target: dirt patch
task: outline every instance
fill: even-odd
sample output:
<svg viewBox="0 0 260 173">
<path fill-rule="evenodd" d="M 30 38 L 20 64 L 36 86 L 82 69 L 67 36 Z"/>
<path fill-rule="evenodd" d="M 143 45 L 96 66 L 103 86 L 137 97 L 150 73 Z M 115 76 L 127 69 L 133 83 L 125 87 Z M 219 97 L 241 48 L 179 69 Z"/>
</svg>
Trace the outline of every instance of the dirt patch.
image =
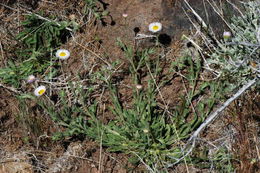
<svg viewBox="0 0 260 173">
<path fill-rule="evenodd" d="M 15 173 L 19 172 L 26 173 L 33 173 L 33 170 L 32 165 L 31 165 L 26 162 L 9 161 L 8 162 L 0 165 L 0 173 Z"/>
<path fill-rule="evenodd" d="M 16 127 L 15 115 L 17 115 L 19 111 L 18 104 L 18 102 L 14 96 L 8 90 L 1 88 L 0 89 L 0 133 L 1 131 L 0 138 L 0 143 L 1 147 L 5 148 L 5 147 L 11 150 L 18 148 L 22 145 L 22 142 L 19 137 L 21 132 Z"/>
</svg>

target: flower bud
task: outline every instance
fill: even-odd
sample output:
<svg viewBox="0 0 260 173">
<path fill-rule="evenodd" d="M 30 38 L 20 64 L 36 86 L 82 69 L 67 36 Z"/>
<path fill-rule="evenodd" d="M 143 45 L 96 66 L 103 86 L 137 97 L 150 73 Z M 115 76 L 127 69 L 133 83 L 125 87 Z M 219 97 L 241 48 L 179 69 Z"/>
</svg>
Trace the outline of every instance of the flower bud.
<svg viewBox="0 0 260 173">
<path fill-rule="evenodd" d="M 122 15 L 124 18 L 128 17 L 128 14 L 124 13 Z"/>
<path fill-rule="evenodd" d="M 144 87 L 140 84 L 137 84 L 136 87 L 139 91 L 140 90 Z"/>
<path fill-rule="evenodd" d="M 225 39 L 229 39 L 231 36 L 231 32 L 227 31 L 226 30 L 223 34 L 223 38 Z"/>
<path fill-rule="evenodd" d="M 27 79 L 27 83 L 33 83 L 36 79 L 37 78 L 33 75 L 29 75 Z"/>
</svg>

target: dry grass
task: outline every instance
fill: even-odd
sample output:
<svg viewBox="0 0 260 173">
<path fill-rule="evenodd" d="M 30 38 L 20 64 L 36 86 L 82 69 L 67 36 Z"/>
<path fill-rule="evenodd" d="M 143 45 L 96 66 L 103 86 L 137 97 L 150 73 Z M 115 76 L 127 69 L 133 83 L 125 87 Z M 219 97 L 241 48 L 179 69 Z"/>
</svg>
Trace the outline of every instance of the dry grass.
<svg viewBox="0 0 260 173">
<path fill-rule="evenodd" d="M 226 117 L 228 124 L 232 125 L 235 129 L 235 133 L 233 134 L 233 138 L 232 149 L 235 156 L 238 161 L 237 166 L 238 172 L 245 173 L 243 172 L 253 173 L 260 169 L 260 165 L 259 163 L 260 159 L 260 155 L 259 151 L 260 141 L 259 134 L 260 130 L 259 126 L 260 114 L 260 109 L 259 105 L 260 101 L 260 96 L 258 91 L 251 91 L 244 96 L 239 100 L 236 101 L 229 109 L 227 114 L 230 116 Z"/>
</svg>

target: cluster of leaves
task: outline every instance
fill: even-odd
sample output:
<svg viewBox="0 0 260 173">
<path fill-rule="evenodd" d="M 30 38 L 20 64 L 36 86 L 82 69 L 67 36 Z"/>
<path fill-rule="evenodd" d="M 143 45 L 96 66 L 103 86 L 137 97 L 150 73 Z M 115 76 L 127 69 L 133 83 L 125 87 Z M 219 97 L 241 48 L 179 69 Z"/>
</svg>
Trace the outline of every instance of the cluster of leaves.
<svg viewBox="0 0 260 173">
<path fill-rule="evenodd" d="M 115 118 L 114 120 L 109 122 L 103 129 L 102 142 L 104 145 L 109 147 L 109 150 L 114 152 L 118 151 L 128 153 L 134 155 L 131 159 L 132 162 L 138 162 L 142 160 L 149 165 L 160 165 L 160 162 L 167 160 L 167 154 L 174 153 L 179 154 L 180 152 L 179 148 L 172 148 L 172 145 L 176 142 L 178 135 L 173 124 L 170 123 L 170 118 L 166 114 L 163 109 L 160 109 L 156 100 L 156 87 L 155 83 L 152 79 L 152 76 L 157 76 L 160 72 L 158 61 L 159 59 L 152 61 L 149 57 L 154 51 L 151 49 L 139 51 L 135 51 L 131 48 L 119 43 L 125 52 L 130 64 L 130 71 L 134 84 L 138 84 L 141 80 L 139 73 L 140 68 L 145 71 L 145 67 L 151 69 L 150 79 L 148 83 L 147 89 L 143 89 L 133 88 L 133 100 L 131 106 L 124 106 L 120 100 L 116 87 L 109 82 L 108 83 L 109 88 L 113 105 L 114 106 L 110 108 Z"/>
<path fill-rule="evenodd" d="M 192 89 L 187 91 L 183 97 L 182 103 L 172 110 L 171 114 L 166 113 L 165 110 L 160 109 L 156 100 L 157 90 L 155 82 L 149 79 L 147 89 L 142 91 L 134 90 L 132 108 L 123 107 L 119 100 L 118 95 L 114 86 L 110 85 L 111 97 L 113 104 L 112 113 L 117 116 L 117 120 L 112 121 L 108 124 L 109 128 L 105 128 L 102 137 L 102 143 L 107 146 L 112 151 L 121 151 L 138 155 L 137 160 L 141 159 L 149 165 L 160 165 L 160 163 L 174 159 L 178 160 L 182 155 L 180 146 L 178 146 L 178 142 L 188 137 L 204 120 L 211 111 L 224 91 L 225 83 L 218 81 L 205 81 L 198 83 L 200 75 L 202 71 L 202 63 L 198 58 L 195 62 L 190 56 L 185 56 L 172 64 L 174 71 L 185 72 L 184 77 L 188 84 L 186 87 Z M 145 67 L 148 68 L 151 73 L 150 79 L 155 77 L 158 79 L 161 73 L 159 58 L 152 60 L 149 55 L 153 53 L 152 49 L 133 52 L 131 48 L 126 46 L 119 42 L 119 44 L 125 52 L 130 64 L 130 71 L 132 75 L 133 81 L 136 84 L 140 82 L 140 76 L 138 73 L 141 67 L 143 72 Z M 202 94 L 205 98 L 198 101 Z M 160 86 L 166 82 L 161 81 Z M 104 137 L 107 133 L 108 137 Z"/>
<path fill-rule="evenodd" d="M 106 9 L 105 11 L 106 5 L 104 2 L 96 0 L 84 0 L 86 4 L 86 8 L 85 10 L 86 12 L 91 11 L 94 15 L 97 20 L 101 20 L 102 21 L 104 17 L 108 15 L 109 13 Z"/>
<path fill-rule="evenodd" d="M 65 128 L 66 129 L 55 133 L 52 138 L 54 140 L 60 140 L 66 138 L 66 137 L 87 135 L 88 136 L 93 136 L 93 139 L 97 135 L 96 133 L 99 122 L 97 120 L 95 116 L 97 113 L 97 104 L 95 103 L 87 106 L 86 101 L 88 99 L 90 94 L 93 92 L 93 88 L 90 87 L 88 90 L 83 90 L 81 86 L 77 84 L 76 88 L 70 86 L 74 95 L 78 99 L 76 104 L 69 104 L 67 98 L 65 91 L 60 91 L 58 96 L 60 101 L 60 105 L 53 105 L 53 103 L 45 101 L 40 101 L 39 99 L 38 105 L 44 109 L 49 115 L 55 123 Z"/>
<path fill-rule="evenodd" d="M 54 22 L 50 20 L 45 20 L 40 18 L 34 14 L 33 14 L 31 15 L 26 16 L 26 18 L 22 23 L 23 28 L 24 28 L 22 32 L 20 32 L 17 36 L 18 41 L 22 43 L 22 49 L 18 50 L 17 54 L 20 58 L 25 57 L 26 59 L 29 58 L 35 58 L 39 59 L 43 57 L 48 55 L 51 51 L 61 45 L 61 44 L 66 42 L 69 35 L 69 31 L 65 29 L 68 27 L 69 23 L 64 21 L 60 22 Z"/>
<path fill-rule="evenodd" d="M 0 69 L 0 76 L 4 83 L 10 84 L 16 87 L 20 86 L 20 81 L 24 79 L 29 75 L 34 74 L 42 74 L 51 64 L 50 59 L 52 51 L 66 41 L 68 34 L 66 27 L 68 26 L 68 22 L 56 22 L 44 20 L 33 14 L 27 16 L 25 20 L 22 23 L 24 30 L 17 35 L 17 39 L 20 44 L 21 48 L 18 49 L 16 53 L 17 58 L 13 61 L 9 60 L 8 66 Z"/>
<path fill-rule="evenodd" d="M 156 99 L 157 93 L 157 87 L 162 85 L 166 81 L 161 81 L 157 86 L 154 79 L 158 79 L 162 70 L 160 67 L 160 58 L 151 59 L 150 56 L 154 53 L 153 49 L 136 50 L 119 42 L 120 47 L 124 50 L 126 56 L 129 61 L 129 69 L 134 84 L 138 84 L 143 80 L 140 74 L 140 69 L 147 72 L 146 76 L 150 76 L 146 87 L 142 89 L 132 88 L 133 96 L 131 105 L 124 106 L 121 100 L 116 87 L 113 83 L 112 70 L 108 69 L 98 75 L 104 82 L 109 90 L 112 103 L 110 109 L 115 118 L 106 124 L 105 124 L 97 118 L 99 105 L 96 102 L 89 105 L 75 106 L 77 105 L 68 106 L 65 99 L 61 105 L 63 106 L 57 114 L 54 107 L 42 104 L 54 121 L 67 129 L 63 132 L 59 132 L 54 138 L 59 139 L 70 136 L 81 135 L 87 136 L 100 142 L 112 152 L 123 152 L 134 156 L 130 159 L 134 164 L 143 161 L 148 165 L 155 168 L 163 167 L 163 162 L 171 163 L 175 159 L 182 157 L 180 141 L 187 138 L 193 130 L 199 126 L 212 109 L 220 95 L 220 83 L 216 83 L 205 82 L 202 84 L 198 84 L 199 75 L 201 71 L 201 61 L 194 62 L 190 56 L 186 56 L 182 58 L 177 62 L 173 64 L 173 69 L 178 72 L 185 71 L 185 78 L 188 84 L 187 88 L 193 88 L 183 98 L 182 104 L 173 109 L 167 111 L 159 107 Z M 212 93 L 194 105 L 192 105 L 200 96 L 207 93 Z M 195 112 L 191 108 L 195 108 Z"/>
<path fill-rule="evenodd" d="M 21 81 L 27 78 L 29 75 L 34 74 L 42 74 L 45 70 L 46 68 L 50 66 L 50 62 L 46 60 L 38 61 L 40 60 L 34 59 L 28 59 L 28 61 L 18 62 L 9 61 L 7 65 L 7 67 L 1 68 L 0 69 L 0 77 L 3 82 L 11 85 L 17 88 L 17 87 L 21 86 Z"/>
<path fill-rule="evenodd" d="M 63 139 L 67 137 L 87 135 L 90 136 L 94 136 L 96 135 L 95 131 L 94 132 L 95 135 L 91 135 L 93 130 L 97 129 L 92 127 L 96 127 L 96 124 L 91 124 L 93 123 L 91 120 L 89 121 L 85 118 L 89 116 L 89 115 L 96 114 L 96 108 L 97 108 L 96 104 L 91 105 L 93 106 L 88 107 L 88 112 L 92 114 L 86 114 L 82 108 L 76 105 L 74 105 L 70 106 L 66 101 L 61 102 L 64 104 L 62 107 L 58 109 L 58 108 L 54 106 L 43 102 L 39 102 L 39 105 L 49 114 L 53 121 L 57 123 L 59 125 L 65 128 L 65 130 L 60 132 L 56 132 L 51 139 L 55 140 L 59 140 Z M 63 98 L 64 100 L 64 97 L 60 97 Z M 59 110 L 58 112 L 57 109 Z"/>
<path fill-rule="evenodd" d="M 176 110 L 174 112 L 173 120 L 176 126 L 180 139 L 185 139 L 200 125 L 201 125 L 214 108 L 219 102 L 218 101 L 224 98 L 225 94 L 229 93 L 230 90 L 228 89 L 229 83 L 228 81 L 219 80 L 207 81 L 200 81 L 200 75 L 203 74 L 202 63 L 200 59 L 193 60 L 190 55 L 188 55 L 183 57 L 172 63 L 174 72 L 182 73 L 184 79 L 185 78 L 188 82 L 187 89 L 187 95 L 185 98 L 183 97 L 181 104 L 177 106 Z M 233 170 L 231 160 L 233 159 L 229 153 L 228 155 L 226 149 L 221 148 L 214 153 L 209 153 L 208 151 L 197 149 L 190 155 L 186 157 L 186 162 L 193 164 L 197 167 L 205 169 L 205 168 L 215 170 L 222 171 Z M 203 100 L 199 98 L 204 97 Z"/>
<path fill-rule="evenodd" d="M 63 132 L 57 133 L 54 137 L 55 139 L 59 139 L 70 136 L 79 135 L 85 135 L 103 143 L 103 145 L 108 147 L 109 151 L 114 152 L 118 151 L 132 154 L 137 157 L 132 157 L 132 162 L 138 162 L 141 158 L 150 165 L 163 160 L 166 160 L 166 154 L 177 152 L 175 153 L 180 154 L 179 148 L 172 148 L 173 143 L 176 142 L 177 136 L 174 124 L 169 123 L 169 118 L 167 119 L 164 115 L 164 111 L 159 108 L 155 98 L 156 97 L 155 90 L 156 88 L 154 82 L 150 81 L 148 83 L 147 91 L 134 89 L 133 103 L 130 109 L 123 106 L 118 95 L 116 87 L 111 82 L 113 81 L 108 78 L 111 71 L 109 68 L 101 77 L 107 85 L 111 94 L 112 105 L 110 110 L 116 118 L 107 124 L 102 123 L 97 117 L 97 112 L 98 104 L 94 103 L 89 106 L 84 106 L 80 107 L 75 105 L 68 106 L 65 99 L 62 103 L 62 107 L 57 114 L 54 107 L 41 102 L 41 105 L 49 114 L 55 122 L 67 129 Z M 133 81 L 137 81 L 138 76 L 136 73 L 143 65 L 149 61 L 148 55 L 153 52 L 150 50 L 145 50 L 141 52 L 137 52 L 137 56 L 141 56 L 137 65 L 135 62 L 131 63 L 133 77 Z M 132 54 L 132 49 L 126 50 Z"/>
<path fill-rule="evenodd" d="M 187 80 L 188 84 L 186 87 L 191 89 L 187 90 L 186 96 L 182 96 L 182 100 L 180 105 L 178 105 L 174 113 L 173 119 L 179 132 L 180 138 L 185 138 L 195 129 L 199 126 L 210 113 L 217 102 L 218 99 L 222 97 L 222 95 L 225 91 L 222 89 L 225 87 L 225 83 L 218 81 L 205 81 L 199 82 L 200 76 L 202 72 L 202 63 L 200 59 L 193 60 L 191 56 L 187 55 L 172 63 L 173 71 L 180 73 L 184 73 L 183 77 Z M 199 101 L 197 100 L 203 95 L 205 98 Z"/>
<path fill-rule="evenodd" d="M 230 31 L 232 32 L 232 36 L 228 39 L 224 39 L 218 46 L 208 60 L 209 64 L 221 73 L 224 78 L 234 84 L 235 83 L 236 87 L 245 82 L 257 72 L 257 69 L 259 74 L 260 61 L 259 57 L 260 53 L 260 48 L 259 50 L 260 42 L 260 35 L 259 24 L 260 18 L 259 13 L 260 3 L 257 1 L 255 1 L 244 4 L 246 11 L 242 16 L 234 16 L 231 20 L 230 25 Z"/>
<path fill-rule="evenodd" d="M 234 172 L 235 170 L 233 166 L 232 162 L 234 162 L 234 158 L 225 146 L 223 146 L 219 148 L 216 148 L 214 152 L 210 153 L 209 154 L 208 148 L 204 147 L 194 152 L 192 156 L 193 158 L 192 163 L 197 167 L 201 169 L 210 169 L 210 172 L 213 172 L 215 170 L 218 172 Z"/>
</svg>

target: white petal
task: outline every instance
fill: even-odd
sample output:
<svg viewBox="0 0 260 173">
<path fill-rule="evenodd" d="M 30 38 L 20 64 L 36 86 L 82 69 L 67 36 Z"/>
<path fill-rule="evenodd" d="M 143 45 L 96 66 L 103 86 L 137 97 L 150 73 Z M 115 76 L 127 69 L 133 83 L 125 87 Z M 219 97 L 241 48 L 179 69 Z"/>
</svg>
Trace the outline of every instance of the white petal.
<svg viewBox="0 0 260 173">
<path fill-rule="evenodd" d="M 150 23 L 149 26 L 149 31 L 154 32 L 154 33 L 160 31 L 162 28 L 162 24 L 158 22 L 152 22 L 154 23 Z M 157 26 L 157 27 L 155 30 L 154 27 Z"/>
<path fill-rule="evenodd" d="M 69 58 L 70 54 L 70 52 L 68 50 L 64 49 L 59 49 L 58 51 L 57 49 L 56 56 L 58 58 L 64 60 Z M 59 54 L 64 53 L 65 55 L 66 56 L 62 56 Z"/>
<path fill-rule="evenodd" d="M 44 94 L 46 90 L 46 87 L 44 86 L 41 86 L 37 87 L 34 91 L 34 95 L 36 96 L 40 96 Z"/>
</svg>

